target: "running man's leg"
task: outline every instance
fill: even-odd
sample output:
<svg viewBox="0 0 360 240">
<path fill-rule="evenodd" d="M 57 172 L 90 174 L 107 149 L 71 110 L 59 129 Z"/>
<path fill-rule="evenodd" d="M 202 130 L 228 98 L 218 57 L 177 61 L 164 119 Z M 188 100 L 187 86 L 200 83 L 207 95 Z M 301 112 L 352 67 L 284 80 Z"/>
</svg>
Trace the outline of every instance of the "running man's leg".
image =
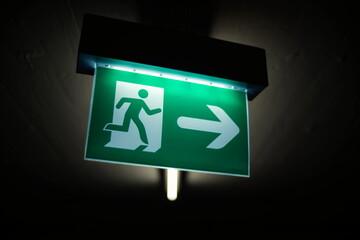
<svg viewBox="0 0 360 240">
<path fill-rule="evenodd" d="M 130 122 L 131 120 L 130 115 L 129 117 L 127 113 L 125 116 L 124 122 L 123 120 L 123 125 L 119 125 L 111 123 L 109 123 L 105 126 L 104 130 L 116 131 L 120 131 L 127 132 L 129 131 Z"/>
<path fill-rule="evenodd" d="M 148 144 L 148 138 L 147 140 L 146 130 L 143 124 L 139 118 L 137 117 L 132 119 L 138 128 L 140 136 L 140 139 L 144 142 L 142 143 Z"/>
</svg>

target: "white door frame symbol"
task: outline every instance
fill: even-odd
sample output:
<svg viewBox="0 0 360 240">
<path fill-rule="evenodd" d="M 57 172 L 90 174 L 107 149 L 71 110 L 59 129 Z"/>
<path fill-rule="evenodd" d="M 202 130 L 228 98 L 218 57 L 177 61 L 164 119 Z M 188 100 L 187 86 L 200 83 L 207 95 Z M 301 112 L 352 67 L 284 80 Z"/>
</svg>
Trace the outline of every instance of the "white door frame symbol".
<svg viewBox="0 0 360 240">
<path fill-rule="evenodd" d="M 155 152 L 161 148 L 162 132 L 163 107 L 164 89 L 156 87 L 125 82 L 117 81 L 116 83 L 115 98 L 113 106 L 113 117 L 112 121 L 104 126 L 104 130 L 112 132 L 110 140 L 104 147 L 108 147 L 132 150 L 138 149 L 147 152 Z M 132 117 L 128 115 L 136 114 Z"/>
</svg>

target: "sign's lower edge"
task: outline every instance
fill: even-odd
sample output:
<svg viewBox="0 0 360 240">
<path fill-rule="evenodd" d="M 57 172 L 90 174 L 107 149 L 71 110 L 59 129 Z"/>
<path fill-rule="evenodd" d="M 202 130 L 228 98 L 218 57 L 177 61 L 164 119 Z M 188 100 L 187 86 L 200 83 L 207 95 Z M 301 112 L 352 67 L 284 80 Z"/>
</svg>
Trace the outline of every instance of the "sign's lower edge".
<svg viewBox="0 0 360 240">
<path fill-rule="evenodd" d="M 167 169 L 171 168 L 176 169 L 183 171 L 195 172 L 200 173 L 204 173 L 213 174 L 230 176 L 243 177 L 250 178 L 250 173 L 246 175 L 246 174 L 227 173 L 221 172 L 210 171 L 200 170 L 189 169 L 173 167 L 168 167 L 160 166 L 150 165 L 135 163 L 121 162 L 110 160 L 106 160 L 91 158 L 86 157 L 83 159 L 90 161 L 103 162 L 107 163 L 120 164 L 133 166 L 137 166 L 154 168 L 163 169 Z"/>
</svg>

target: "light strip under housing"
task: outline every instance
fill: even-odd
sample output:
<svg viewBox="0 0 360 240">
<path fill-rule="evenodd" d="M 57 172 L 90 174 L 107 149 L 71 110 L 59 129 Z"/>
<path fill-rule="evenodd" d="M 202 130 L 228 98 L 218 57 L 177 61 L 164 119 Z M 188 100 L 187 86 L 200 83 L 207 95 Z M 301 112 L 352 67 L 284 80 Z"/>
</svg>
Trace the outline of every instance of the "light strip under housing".
<svg viewBox="0 0 360 240">
<path fill-rule="evenodd" d="M 254 99 L 268 84 L 266 57 L 265 49 L 233 42 L 226 41 L 168 29 L 94 15 L 84 14 L 78 53 L 76 73 L 94 75 L 95 64 L 125 70 L 136 71 L 146 74 L 183 81 L 188 81 L 223 88 L 246 91 L 248 100 Z"/>
<path fill-rule="evenodd" d="M 182 81 L 190 82 L 205 85 L 222 88 L 230 89 L 240 91 L 247 92 L 247 88 L 239 82 L 233 81 L 232 80 L 209 76 L 201 74 L 193 73 L 177 70 L 160 67 L 137 63 L 120 60 L 111 59 L 107 58 L 97 58 L 97 60 L 92 63 L 94 67 L 98 66 L 118 70 L 130 72 L 135 72 L 141 74 L 159 77 Z"/>
</svg>

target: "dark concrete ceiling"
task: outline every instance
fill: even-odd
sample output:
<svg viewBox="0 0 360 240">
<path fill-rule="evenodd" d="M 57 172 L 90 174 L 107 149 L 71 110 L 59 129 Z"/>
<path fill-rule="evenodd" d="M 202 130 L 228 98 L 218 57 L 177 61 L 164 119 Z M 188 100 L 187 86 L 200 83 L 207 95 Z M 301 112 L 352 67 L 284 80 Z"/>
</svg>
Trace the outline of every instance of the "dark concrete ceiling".
<svg viewBox="0 0 360 240">
<path fill-rule="evenodd" d="M 354 236 L 359 226 L 358 216 L 357 179 L 359 152 L 360 103 L 359 18 L 355 8 L 342 2 L 318 4 L 311 1 L 302 3 L 263 1 L 212 1 L 205 4 L 193 1 L 173 3 L 165 1 L 30 1 L 22 3 L 17 2 L 1 8 L 1 25 L 0 46 L 2 73 L 0 85 L 1 116 L 0 177 L 2 194 L 0 212 L 1 219 L 9 235 L 37 235 L 86 234 L 131 231 L 138 233 L 143 229 L 155 232 L 165 228 L 178 232 L 187 230 L 204 234 L 237 234 L 291 237 Z M 185 173 L 179 198 L 176 202 L 168 202 L 165 197 L 162 172 L 158 169 L 85 161 L 83 156 L 87 128 L 92 81 L 92 77 L 75 73 L 82 18 L 84 13 L 88 13 L 164 27 L 263 48 L 267 54 L 269 86 L 249 104 L 251 153 L 251 178 L 242 178 L 189 172 Z"/>
</svg>

